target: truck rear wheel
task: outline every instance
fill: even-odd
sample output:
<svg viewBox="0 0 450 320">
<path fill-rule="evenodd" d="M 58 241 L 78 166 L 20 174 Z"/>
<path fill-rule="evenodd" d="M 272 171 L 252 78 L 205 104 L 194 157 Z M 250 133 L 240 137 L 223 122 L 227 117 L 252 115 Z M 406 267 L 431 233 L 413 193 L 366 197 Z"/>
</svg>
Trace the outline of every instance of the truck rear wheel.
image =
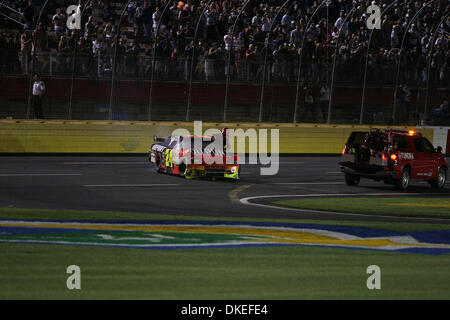
<svg viewBox="0 0 450 320">
<path fill-rule="evenodd" d="M 350 174 L 345 174 L 345 181 L 347 185 L 352 186 L 356 186 L 358 185 L 360 181 L 360 177 L 359 176 L 355 176 Z"/>
</svg>

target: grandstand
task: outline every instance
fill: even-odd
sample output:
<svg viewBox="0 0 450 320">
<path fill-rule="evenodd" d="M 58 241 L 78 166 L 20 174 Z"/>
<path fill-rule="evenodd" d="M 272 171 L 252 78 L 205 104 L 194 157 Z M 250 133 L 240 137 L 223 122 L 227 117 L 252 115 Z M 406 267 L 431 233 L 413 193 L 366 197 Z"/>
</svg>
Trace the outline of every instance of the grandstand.
<svg viewBox="0 0 450 320">
<path fill-rule="evenodd" d="M 81 30 L 73 31 L 66 28 L 66 9 L 73 1 L 60 0 L 50 1 L 41 0 L 19 1 L 0 0 L 0 45 L 1 51 L 0 73 L 4 76 L 28 76 L 32 73 L 39 73 L 42 77 L 85 79 L 96 81 L 110 80 L 114 72 L 117 80 L 124 80 L 186 83 L 190 82 L 211 84 L 256 85 L 262 88 L 258 104 L 267 104 L 264 89 L 266 85 L 291 87 L 289 108 L 296 108 L 298 99 L 302 105 L 305 85 L 312 88 L 319 113 L 327 113 L 326 106 L 320 106 L 320 89 L 332 87 L 361 88 L 366 86 L 383 90 L 395 88 L 396 97 L 374 103 L 371 113 L 388 112 L 379 108 L 383 105 L 397 104 L 409 114 L 396 118 L 416 122 L 447 100 L 449 77 L 448 59 L 449 5 L 445 0 L 423 1 L 384 0 L 368 1 L 311 1 L 264 1 L 248 0 L 200 1 L 196 0 L 174 1 L 161 0 L 141 1 L 113 1 L 89 0 L 81 1 Z M 381 29 L 373 32 L 366 27 L 367 9 L 373 3 L 382 9 Z M 358 114 L 345 109 L 341 121 L 354 121 Z M 186 103 L 193 104 L 191 83 Z M 376 117 L 369 114 L 363 119 L 373 121 Z M 335 97 L 338 102 L 341 91 L 335 90 Z M 351 103 L 342 97 L 342 105 Z M 109 96 L 104 96 L 104 103 L 108 102 Z M 227 95 L 225 105 L 231 102 Z M 405 83 L 411 88 L 404 91 Z M 316 121 L 311 117 L 303 121 Z M 268 120 L 278 119 L 269 115 Z"/>
</svg>

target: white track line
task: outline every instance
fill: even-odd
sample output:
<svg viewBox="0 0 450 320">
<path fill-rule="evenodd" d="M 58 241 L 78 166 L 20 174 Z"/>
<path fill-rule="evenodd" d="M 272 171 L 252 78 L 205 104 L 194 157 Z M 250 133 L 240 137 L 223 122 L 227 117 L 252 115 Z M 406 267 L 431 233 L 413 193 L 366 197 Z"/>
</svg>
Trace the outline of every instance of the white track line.
<svg viewBox="0 0 450 320">
<path fill-rule="evenodd" d="M 26 174 L 0 174 L 0 177 L 17 177 L 24 176 L 22 177 L 31 176 L 80 176 L 83 174 L 55 174 L 57 173 L 52 174 L 40 173 L 39 174 L 37 173 L 31 174 L 33 173 L 28 173 Z"/>
<path fill-rule="evenodd" d="M 429 221 L 442 221 L 449 222 L 450 219 L 431 218 L 423 217 L 411 217 L 397 216 L 377 215 L 361 214 L 326 211 L 313 210 L 305 209 L 301 209 L 277 206 L 261 204 L 250 202 L 250 200 L 268 198 L 298 197 L 302 198 L 309 197 L 336 197 L 343 196 L 350 197 L 373 196 L 400 196 L 419 195 L 423 195 L 420 193 L 411 193 L 407 194 L 391 193 L 361 193 L 359 194 L 313 194 L 291 195 L 277 195 L 257 196 L 247 197 L 240 199 L 240 202 L 245 205 L 248 205 L 266 208 L 275 209 L 303 212 L 313 213 L 330 214 L 346 216 L 362 216 L 366 217 L 404 219 L 424 220 Z"/>
<path fill-rule="evenodd" d="M 173 186 L 177 186 L 180 184 L 106 184 L 104 185 L 82 185 L 85 187 L 158 187 Z"/>
<path fill-rule="evenodd" d="M 340 182 L 294 182 L 290 183 L 286 182 L 287 183 L 272 183 L 270 184 L 277 185 L 343 185 L 346 183 Z"/>
<path fill-rule="evenodd" d="M 112 164 L 112 165 L 117 164 L 148 164 L 147 162 L 143 161 L 136 162 L 138 161 L 130 162 L 113 162 L 115 161 L 107 162 L 98 162 L 92 161 L 94 162 L 63 162 L 63 164 L 70 165 L 94 165 L 101 164 L 105 165 Z"/>
</svg>

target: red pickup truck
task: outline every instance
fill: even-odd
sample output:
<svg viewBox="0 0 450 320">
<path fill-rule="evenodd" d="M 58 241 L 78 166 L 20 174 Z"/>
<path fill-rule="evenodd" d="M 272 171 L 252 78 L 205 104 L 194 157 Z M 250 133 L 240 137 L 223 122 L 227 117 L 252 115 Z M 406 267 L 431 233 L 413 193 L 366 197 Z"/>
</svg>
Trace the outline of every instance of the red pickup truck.
<svg viewBox="0 0 450 320">
<path fill-rule="evenodd" d="M 427 138 L 413 131 L 385 130 L 374 129 L 369 132 L 352 132 L 342 152 L 340 162 L 341 170 L 345 175 L 346 185 L 358 185 L 361 177 L 379 181 L 383 180 L 387 184 L 395 184 L 402 190 L 406 190 L 411 180 L 421 180 L 428 181 L 432 187 L 441 190 L 445 187 L 448 164 L 445 157 L 442 153 L 442 147 L 434 148 Z"/>
</svg>

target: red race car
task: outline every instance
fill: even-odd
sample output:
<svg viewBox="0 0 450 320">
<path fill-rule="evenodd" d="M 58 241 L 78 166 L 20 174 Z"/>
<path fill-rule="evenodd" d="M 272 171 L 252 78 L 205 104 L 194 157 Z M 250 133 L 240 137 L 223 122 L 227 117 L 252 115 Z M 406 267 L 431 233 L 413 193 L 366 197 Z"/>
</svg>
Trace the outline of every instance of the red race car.
<svg viewBox="0 0 450 320">
<path fill-rule="evenodd" d="M 226 145 L 222 143 L 220 148 L 213 147 L 214 137 L 178 136 L 170 136 L 167 138 L 154 137 L 155 143 L 151 147 L 149 153 L 149 161 L 155 165 L 157 171 L 161 173 L 168 173 L 183 176 L 187 179 L 191 179 L 197 177 L 219 177 L 238 180 L 240 169 L 237 156 L 226 156 Z"/>
<path fill-rule="evenodd" d="M 387 184 L 395 184 L 402 190 L 406 190 L 411 179 L 429 181 L 430 185 L 439 190 L 443 189 L 445 185 L 448 166 L 446 159 L 442 152 L 442 147 L 434 148 L 427 138 L 413 131 L 385 130 L 374 129 L 369 132 L 352 132 L 342 152 L 340 162 L 341 170 L 345 175 L 346 185 L 358 185 L 361 177 L 379 181 L 383 180 Z"/>
</svg>

